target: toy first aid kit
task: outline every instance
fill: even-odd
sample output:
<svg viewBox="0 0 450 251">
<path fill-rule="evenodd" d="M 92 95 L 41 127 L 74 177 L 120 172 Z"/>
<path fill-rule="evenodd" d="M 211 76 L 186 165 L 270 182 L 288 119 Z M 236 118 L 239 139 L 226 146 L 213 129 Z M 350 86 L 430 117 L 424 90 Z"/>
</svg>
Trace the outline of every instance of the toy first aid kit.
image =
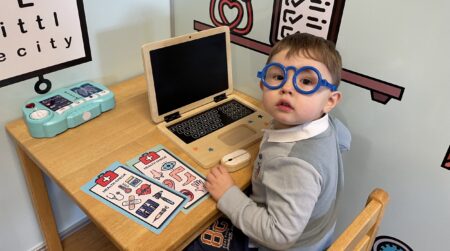
<svg viewBox="0 0 450 251">
<path fill-rule="evenodd" d="M 59 89 L 48 94 L 37 97 L 27 102 L 22 108 L 24 119 L 31 135 L 36 138 L 53 137 L 69 128 L 72 128 L 84 123 L 98 116 L 102 113 L 112 109 L 115 105 L 114 94 L 104 86 L 98 83 L 90 82 L 83 82 L 71 86 Z"/>
</svg>

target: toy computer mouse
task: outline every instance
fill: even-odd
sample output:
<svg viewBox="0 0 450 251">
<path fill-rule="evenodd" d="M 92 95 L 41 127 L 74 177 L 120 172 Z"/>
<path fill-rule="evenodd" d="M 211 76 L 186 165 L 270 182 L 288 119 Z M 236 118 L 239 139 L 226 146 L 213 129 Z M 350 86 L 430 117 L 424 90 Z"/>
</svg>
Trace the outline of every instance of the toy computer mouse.
<svg viewBox="0 0 450 251">
<path fill-rule="evenodd" d="M 251 155 L 248 151 L 242 149 L 238 149 L 238 150 L 232 152 L 224 156 L 221 160 L 221 164 L 226 167 L 229 172 L 234 172 L 244 167 L 249 163 Z"/>
</svg>

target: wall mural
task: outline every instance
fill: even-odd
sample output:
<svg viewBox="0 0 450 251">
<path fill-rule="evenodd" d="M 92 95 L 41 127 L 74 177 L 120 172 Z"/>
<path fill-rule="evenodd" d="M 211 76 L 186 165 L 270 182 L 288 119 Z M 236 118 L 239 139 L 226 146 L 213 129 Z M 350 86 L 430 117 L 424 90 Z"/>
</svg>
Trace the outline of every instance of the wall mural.
<svg viewBox="0 0 450 251">
<path fill-rule="evenodd" d="M 262 42 L 245 36 L 250 33 L 254 25 L 253 9 L 251 0 L 210 0 L 209 11 L 210 20 L 213 25 L 208 24 L 194 19 L 194 29 L 199 31 L 219 26 L 229 26 L 231 33 L 231 42 L 240 46 L 268 55 L 273 45 L 287 35 L 297 32 L 307 32 L 327 39 L 336 43 L 338 38 L 339 29 L 345 3 L 345 0 L 275 0 L 272 12 L 272 19 L 269 38 L 269 43 Z M 385 105 L 393 98 L 401 101 L 405 89 L 404 87 L 361 73 L 344 68 L 342 74 L 342 80 L 370 91 L 372 100 Z M 403 250 L 407 251 L 412 250 L 406 244 L 392 237 L 382 236 L 377 238 L 377 248 L 374 243 L 374 250 L 388 251 Z M 450 155 L 448 154 L 446 166 L 449 166 Z"/>
<path fill-rule="evenodd" d="M 198 31 L 207 29 L 217 26 L 229 26 L 231 33 L 231 41 L 236 44 L 254 51 L 268 55 L 273 45 L 278 41 L 284 37 L 295 32 L 306 32 L 326 38 L 336 43 L 338 36 L 340 24 L 346 0 L 275 0 L 272 12 L 272 19 L 269 38 L 270 43 L 266 43 L 244 36 L 250 33 L 254 25 L 253 10 L 251 0 L 210 0 L 209 11 L 210 19 L 214 26 L 204 23 L 200 21 L 194 20 L 194 29 Z M 386 105 L 393 98 L 398 100 L 402 99 L 405 88 L 383 80 L 344 68 L 342 72 L 342 80 L 350 84 L 369 90 L 373 101 Z M 441 166 L 450 170 L 450 156 L 447 152 L 446 158 Z"/>
<path fill-rule="evenodd" d="M 372 246 L 372 251 L 413 251 L 413 249 L 403 242 L 402 241 L 390 236 L 379 236 L 375 238 L 373 248 Z"/>
<path fill-rule="evenodd" d="M 273 7 L 269 44 L 246 37 L 244 36 L 251 32 L 253 25 L 253 10 L 251 0 L 211 0 L 209 8 L 210 19 L 214 26 L 204 23 L 200 21 L 194 20 L 194 29 L 198 31 L 218 26 L 229 26 L 231 33 L 231 41 L 236 44 L 244 47 L 267 55 L 274 44 L 285 36 L 299 31 L 306 32 L 329 39 L 336 43 L 338 36 L 340 23 L 345 3 L 345 0 L 311 0 L 307 1 L 303 0 L 275 0 Z M 342 76 L 342 80 L 370 91 L 372 100 L 386 105 L 393 98 L 401 101 L 405 88 L 371 76 L 353 71 L 349 69 L 343 69 Z"/>
</svg>

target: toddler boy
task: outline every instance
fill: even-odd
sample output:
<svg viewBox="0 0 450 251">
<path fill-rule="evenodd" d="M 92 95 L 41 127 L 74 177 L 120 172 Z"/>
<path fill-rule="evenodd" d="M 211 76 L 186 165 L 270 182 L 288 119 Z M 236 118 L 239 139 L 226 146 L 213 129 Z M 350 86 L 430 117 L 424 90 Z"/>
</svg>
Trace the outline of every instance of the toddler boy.
<svg viewBox="0 0 450 251">
<path fill-rule="evenodd" d="M 265 66 L 258 74 L 262 96 L 262 102 L 265 109 L 274 119 L 271 129 L 266 130 L 260 146 L 260 150 L 255 162 L 252 177 L 252 193 L 249 197 L 236 187 L 230 175 L 222 165 L 212 169 L 207 177 L 206 187 L 218 204 L 218 208 L 231 220 L 232 224 L 238 228 L 261 250 L 269 249 L 282 250 L 324 250 L 330 245 L 336 222 L 336 202 L 343 185 L 343 167 L 340 150 L 349 150 L 351 137 L 347 128 L 340 121 L 328 115 L 341 99 L 342 95 L 337 89 L 340 80 L 342 65 L 341 58 L 333 43 L 324 39 L 305 33 L 296 33 L 285 38 L 274 46 Z"/>
</svg>

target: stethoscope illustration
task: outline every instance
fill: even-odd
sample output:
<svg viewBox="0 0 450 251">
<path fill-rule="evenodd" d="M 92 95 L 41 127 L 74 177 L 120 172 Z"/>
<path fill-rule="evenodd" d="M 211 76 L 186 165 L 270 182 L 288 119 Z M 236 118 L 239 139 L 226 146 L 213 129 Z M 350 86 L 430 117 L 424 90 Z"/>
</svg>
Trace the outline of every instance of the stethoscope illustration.
<svg viewBox="0 0 450 251">
<path fill-rule="evenodd" d="M 120 201 L 124 199 L 124 194 L 123 196 L 120 192 L 116 192 L 116 194 L 111 193 L 107 194 L 107 198 Z"/>
</svg>

